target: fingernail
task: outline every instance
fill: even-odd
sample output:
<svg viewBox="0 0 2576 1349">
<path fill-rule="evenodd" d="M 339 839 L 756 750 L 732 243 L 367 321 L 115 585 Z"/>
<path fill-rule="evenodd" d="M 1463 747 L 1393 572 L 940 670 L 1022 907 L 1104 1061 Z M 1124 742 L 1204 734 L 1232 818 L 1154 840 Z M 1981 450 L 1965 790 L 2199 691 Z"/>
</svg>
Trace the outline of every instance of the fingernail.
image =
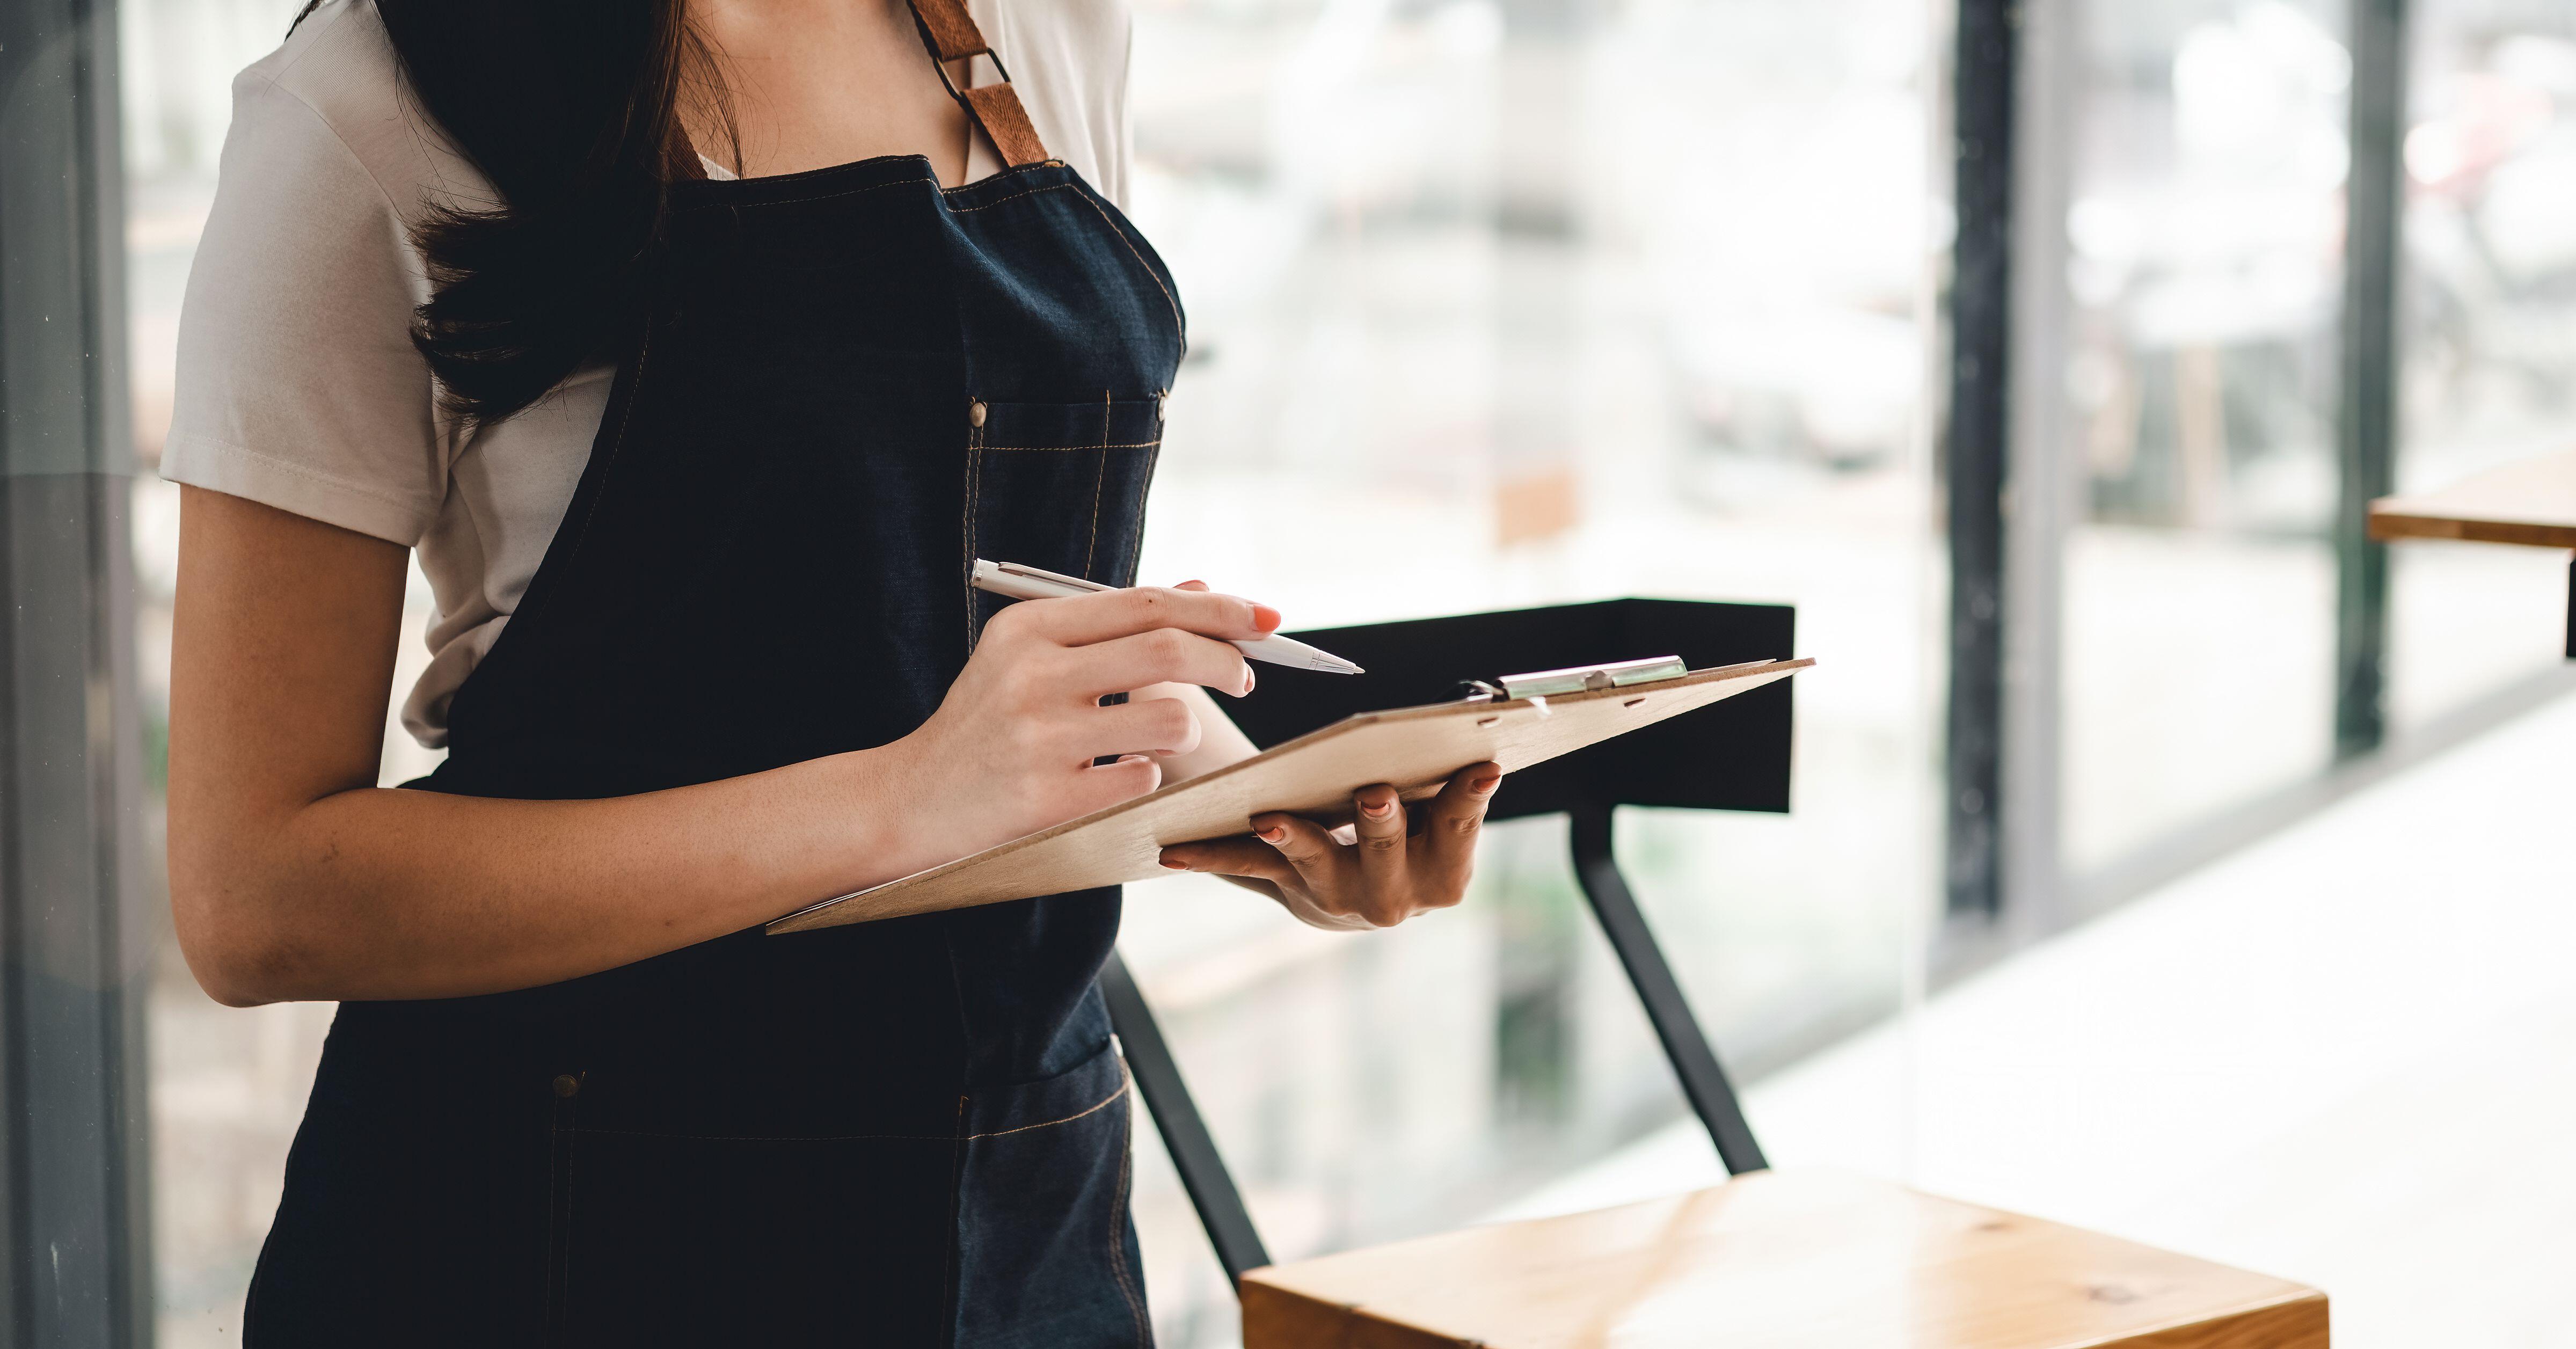
<svg viewBox="0 0 2576 1349">
<path fill-rule="evenodd" d="M 1265 633 L 1275 631 L 1283 621 L 1283 616 L 1279 610 L 1267 605 L 1255 603 L 1253 609 L 1255 626 Z"/>
<path fill-rule="evenodd" d="M 1480 795 L 1492 792 L 1500 781 L 1501 774 L 1498 773 L 1471 781 L 1470 789 Z"/>
<path fill-rule="evenodd" d="M 1175 588 L 1184 588 L 1189 586 L 1206 584 L 1203 580 L 1196 578 L 1180 582 Z"/>
<path fill-rule="evenodd" d="M 1371 804 L 1362 804 L 1360 808 L 1364 815 L 1372 819 L 1383 819 L 1393 811 L 1393 805 L 1390 801 Z"/>
<path fill-rule="evenodd" d="M 1247 696 L 1253 692 L 1257 682 L 1256 673 L 1247 662 L 1245 669 L 1242 693 Z"/>
<path fill-rule="evenodd" d="M 1267 830 L 1257 831 L 1256 836 L 1265 842 L 1274 845 L 1278 845 L 1284 842 L 1286 836 L 1284 829 L 1274 827 Z"/>
<path fill-rule="evenodd" d="M 1189 870 L 1187 862 L 1163 858 L 1159 863 L 1165 868 L 1180 870 Z"/>
</svg>

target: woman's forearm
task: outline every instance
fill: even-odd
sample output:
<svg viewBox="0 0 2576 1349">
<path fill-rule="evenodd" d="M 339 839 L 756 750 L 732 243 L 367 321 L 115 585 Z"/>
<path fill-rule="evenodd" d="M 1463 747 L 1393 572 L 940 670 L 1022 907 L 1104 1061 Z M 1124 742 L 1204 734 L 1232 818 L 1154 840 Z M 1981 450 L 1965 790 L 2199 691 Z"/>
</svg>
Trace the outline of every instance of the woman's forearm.
<svg viewBox="0 0 2576 1349">
<path fill-rule="evenodd" d="M 992 843 L 971 821 L 932 818 L 916 810 L 911 747 L 901 742 L 714 783 L 607 800 L 528 802 L 376 787 L 332 793 L 290 813 L 248 857 L 237 843 L 227 864 L 203 869 L 215 885 L 243 893 L 193 896 L 191 907 L 225 915 L 226 931 L 208 934 L 210 986 L 225 1002 L 449 997 L 534 986 L 614 967 L 773 919 L 802 903 L 899 878 Z M 1180 698 L 1199 718 L 1199 744 L 1164 761 L 1164 782 L 1181 781 L 1250 756 L 1255 749 L 1202 687 L 1166 684 L 1140 695 Z"/>
<path fill-rule="evenodd" d="M 622 965 L 772 919 L 802 903 L 909 874 L 982 844 L 954 823 L 918 818 L 908 805 L 911 769 L 901 745 L 816 760 L 750 776 L 631 797 L 586 801 L 512 801 L 378 787 L 332 793 L 290 812 L 255 838 L 196 845 L 221 855 L 188 858 L 174 869 L 174 901 L 193 966 L 214 997 L 237 1004 L 303 999 L 373 999 L 457 996 L 535 986 Z"/>
<path fill-rule="evenodd" d="M 1205 695 L 1207 686 L 1247 692 L 1252 680 L 1233 642 L 1274 630 L 1279 615 L 1237 597 L 1151 588 L 1013 605 L 988 623 L 968 664 L 928 722 L 901 741 L 725 781 L 617 799 L 533 803 L 374 787 L 401 612 L 406 557 L 400 547 L 232 497 L 184 488 L 179 598 L 174 617 L 168 852 L 177 936 L 202 985 L 223 1002 L 447 997 L 526 987 L 596 972 L 754 925 L 816 899 L 894 879 L 1148 791 L 1191 756 L 1240 756 L 1250 748 Z M 1100 707 L 1104 691 L 1190 685 L 1186 698 Z"/>
<path fill-rule="evenodd" d="M 283 821 L 259 857 L 219 870 L 258 895 L 207 905 L 235 916 L 222 995 L 227 1001 L 443 997 L 529 987 L 614 967 L 770 920 L 806 902 L 900 878 L 1002 840 L 973 820 L 941 819 L 919 809 L 913 746 L 901 742 L 714 783 L 607 800 L 530 802 L 378 788 L 340 792 L 312 802 Z M 1178 698 L 1192 709 L 1201 729 L 1196 747 L 1163 759 L 1163 783 L 1182 781 L 1251 756 L 1256 749 L 1202 686 L 1166 683 L 1137 696 Z"/>
<path fill-rule="evenodd" d="M 929 866 L 938 848 L 977 848 L 975 811 L 921 804 L 911 748 L 901 744 L 701 786 L 613 800 L 524 803 L 375 787 L 407 566 L 403 548 L 236 498 L 183 488 L 181 571 L 174 637 L 168 848 L 176 936 L 200 982 L 223 1002 L 447 996 L 503 990 L 594 972 L 773 918 L 801 903 Z"/>
<path fill-rule="evenodd" d="M 174 870 L 174 905 L 192 964 L 209 992 L 225 1003 L 447 997 L 513 990 L 598 972 L 768 921 L 804 903 L 899 878 L 1007 839 L 1001 822 L 923 809 L 917 748 L 900 742 L 712 783 L 602 801 L 517 801 L 382 787 L 333 792 L 287 813 L 270 827 L 236 827 L 222 843 L 203 838 Z M 1177 781 L 1250 756 L 1253 747 L 1201 687 L 1163 685 L 1157 692 L 1189 703 L 1203 727 L 1197 747 L 1165 760 L 1164 782 Z"/>
</svg>

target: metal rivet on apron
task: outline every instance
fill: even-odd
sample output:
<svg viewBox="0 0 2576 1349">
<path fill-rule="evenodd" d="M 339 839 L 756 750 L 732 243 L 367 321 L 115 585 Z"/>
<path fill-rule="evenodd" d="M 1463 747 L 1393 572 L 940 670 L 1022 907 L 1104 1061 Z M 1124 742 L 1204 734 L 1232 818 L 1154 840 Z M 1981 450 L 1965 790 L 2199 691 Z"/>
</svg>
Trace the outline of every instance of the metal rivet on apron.
<svg viewBox="0 0 2576 1349">
<path fill-rule="evenodd" d="M 1166 419 L 1169 390 L 1158 391 L 1156 400 L 1157 406 L 1157 415 L 1158 423 Z"/>
<path fill-rule="evenodd" d="M 988 413 L 986 404 L 979 400 L 970 402 L 968 414 L 968 419 L 972 427 L 980 429 L 985 425 Z"/>
<path fill-rule="evenodd" d="M 559 1097 L 570 1098 L 577 1094 L 580 1088 L 580 1080 L 575 1076 L 566 1074 L 556 1076 L 552 1082 L 553 1093 Z"/>
</svg>

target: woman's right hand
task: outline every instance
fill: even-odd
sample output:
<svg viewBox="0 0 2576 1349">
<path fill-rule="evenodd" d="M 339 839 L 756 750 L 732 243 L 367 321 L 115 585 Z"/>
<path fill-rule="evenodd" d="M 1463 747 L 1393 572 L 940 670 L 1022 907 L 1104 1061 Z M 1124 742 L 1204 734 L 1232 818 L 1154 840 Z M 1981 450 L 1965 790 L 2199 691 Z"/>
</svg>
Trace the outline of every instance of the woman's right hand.
<svg viewBox="0 0 2576 1349">
<path fill-rule="evenodd" d="M 921 826 L 934 834 L 945 857 L 958 857 L 1155 790 L 1162 780 L 1162 759 L 1195 749 L 1202 730 L 1186 702 L 1165 696 L 1100 707 L 1101 697 L 1164 683 L 1198 684 L 1239 698 L 1255 686 L 1251 667 L 1230 640 L 1258 638 L 1280 626 L 1279 611 L 1244 599 L 1200 590 L 1146 587 L 1013 603 L 990 618 L 968 663 L 928 722 L 895 746 Z"/>
</svg>

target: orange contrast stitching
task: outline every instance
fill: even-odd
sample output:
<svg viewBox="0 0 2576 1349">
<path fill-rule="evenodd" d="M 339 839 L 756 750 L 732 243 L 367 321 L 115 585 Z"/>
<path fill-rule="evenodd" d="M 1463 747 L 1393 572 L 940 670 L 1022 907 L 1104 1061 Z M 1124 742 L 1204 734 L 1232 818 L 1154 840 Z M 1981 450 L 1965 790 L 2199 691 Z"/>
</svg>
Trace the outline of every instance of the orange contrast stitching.
<svg viewBox="0 0 2576 1349">
<path fill-rule="evenodd" d="M 1174 318 L 1176 334 L 1186 351 L 1186 337 L 1177 300 L 1125 233 L 1099 204 L 1086 194 L 1081 199 L 1099 214 L 1112 233 L 1128 250 L 1148 277 L 1163 294 Z"/>
<path fill-rule="evenodd" d="M 1159 459 L 1159 438 L 1149 454 L 1138 484 L 1135 509 L 1136 526 L 1131 532 L 1131 543 L 1124 579 L 1130 583 L 1134 580 L 1140 558 L 1145 504 Z"/>
<path fill-rule="evenodd" d="M 1129 1204 L 1133 1119 L 1132 1111 L 1126 1115 L 1121 1142 L 1116 1210 L 1108 1232 L 1109 1257 L 1112 1273 L 1129 1308 L 1138 1333 L 1137 1344 L 1141 1349 L 1151 1344 L 1150 1324 L 1138 1289 L 1134 1288 L 1125 1256 L 1123 1238 Z M 1130 1079 L 1123 1058 L 1119 1062 L 1123 1087 Z"/>
<path fill-rule="evenodd" d="M 963 207 L 950 207 L 952 214 L 960 214 L 989 209 L 1019 198 L 1046 192 L 1062 190 L 1071 185 L 1066 183 L 1057 183 L 1044 186 L 1026 189 L 979 205 Z"/>
<path fill-rule="evenodd" d="M 965 643 L 967 657 L 971 659 L 978 636 L 976 617 L 977 604 L 973 582 L 976 547 L 975 517 L 980 487 L 980 464 L 985 432 L 983 427 L 970 427 L 962 527 L 964 538 Z"/>
<path fill-rule="evenodd" d="M 1115 449 L 1152 448 L 1160 444 L 1158 440 L 1145 442 L 1085 445 L 1079 446 L 1035 446 L 989 445 L 982 447 L 999 452 L 1084 452 Z"/>
<path fill-rule="evenodd" d="M 1096 551 L 1100 502 L 1105 486 L 1106 463 L 1114 409 L 1111 390 L 1104 390 L 1103 407 L 1103 440 L 1099 457 L 1089 535 L 1087 543 L 1084 569 L 1086 576 L 1096 569 Z"/>
</svg>

